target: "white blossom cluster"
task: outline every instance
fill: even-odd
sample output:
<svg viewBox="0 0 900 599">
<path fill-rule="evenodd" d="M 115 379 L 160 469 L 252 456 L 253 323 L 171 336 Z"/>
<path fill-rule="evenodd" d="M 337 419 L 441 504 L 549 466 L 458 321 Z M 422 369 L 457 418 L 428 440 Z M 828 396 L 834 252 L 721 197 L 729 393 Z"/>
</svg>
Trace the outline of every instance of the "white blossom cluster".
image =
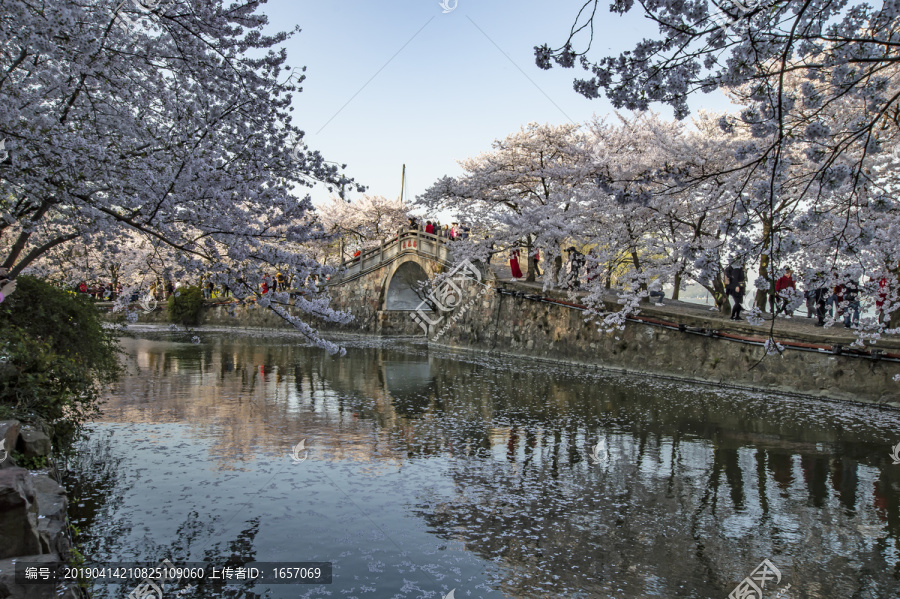
<svg viewBox="0 0 900 599">
<path fill-rule="evenodd" d="M 281 271 L 302 286 L 308 297 L 324 298 L 317 283 L 334 271 L 321 265 L 309 247 L 331 240 L 318 221 L 305 189 L 317 183 L 341 189 L 354 183 L 340 169 L 303 144 L 303 132 L 290 120 L 291 96 L 300 91 L 305 69 L 288 66 L 282 44 L 292 33 L 267 32 L 268 21 L 257 3 L 235 5 L 219 0 L 167 0 L 28 3 L 23 0 L 5 0 L 0 27 L 0 134 L 8 157 L 0 166 L 0 249 L 14 276 L 25 269 L 75 285 L 79 279 L 101 278 L 126 284 L 128 293 L 173 279 L 196 283 L 201 277 L 229 288 L 238 300 L 256 292 L 263 271 Z M 317 302 L 315 318 L 344 318 Z M 299 328 L 318 341 L 315 331 L 307 326 Z"/>
<path fill-rule="evenodd" d="M 782 355 L 785 349 L 784 345 L 775 341 L 772 339 L 767 339 L 764 344 L 765 350 L 767 355 Z"/>
<path fill-rule="evenodd" d="M 764 322 L 764 318 L 762 312 L 758 306 L 754 306 L 751 310 L 748 311 L 746 315 L 746 319 L 748 323 L 754 326 L 761 326 Z"/>
</svg>

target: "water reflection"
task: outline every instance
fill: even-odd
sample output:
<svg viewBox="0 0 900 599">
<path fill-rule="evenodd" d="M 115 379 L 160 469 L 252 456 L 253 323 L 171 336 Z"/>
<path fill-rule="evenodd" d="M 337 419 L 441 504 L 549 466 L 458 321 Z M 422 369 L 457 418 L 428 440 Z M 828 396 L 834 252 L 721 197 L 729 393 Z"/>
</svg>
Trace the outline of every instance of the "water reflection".
<svg viewBox="0 0 900 599">
<path fill-rule="evenodd" d="M 780 568 L 789 597 L 890 597 L 900 585 L 900 468 L 891 464 L 890 446 L 900 441 L 900 417 L 896 412 L 786 397 L 717 391 L 709 387 L 553 368 L 490 358 L 467 362 L 416 347 L 351 347 L 346 358 L 333 358 L 275 333 L 260 337 L 207 334 L 199 347 L 158 336 L 125 340 L 130 373 L 111 398 L 77 469 L 82 478 L 77 493 L 90 498 L 71 514 L 84 525 L 86 549 L 98 561 L 211 559 L 231 555 L 271 561 L 318 560 L 335 562 L 334 583 L 328 587 L 268 587 L 271 596 L 439 597 L 453 587 L 459 597 L 724 597 L 766 557 Z M 304 438 L 311 458 L 302 465 L 291 464 L 289 449 Z M 589 453 L 602 438 L 609 458 L 595 463 Z M 200 587 L 184 596 L 222 596 Z M 258 589 L 231 590 L 233 596 L 254 596 Z"/>
</svg>

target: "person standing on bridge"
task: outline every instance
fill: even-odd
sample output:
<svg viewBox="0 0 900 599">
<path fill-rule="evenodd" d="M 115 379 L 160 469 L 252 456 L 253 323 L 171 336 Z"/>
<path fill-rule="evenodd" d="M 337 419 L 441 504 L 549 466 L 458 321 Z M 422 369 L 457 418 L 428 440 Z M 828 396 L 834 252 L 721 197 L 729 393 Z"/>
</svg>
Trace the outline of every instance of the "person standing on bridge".
<svg viewBox="0 0 900 599">
<path fill-rule="evenodd" d="M 427 221 L 426 225 L 425 230 L 424 232 L 428 234 L 434 234 L 434 227 L 431 221 Z"/>
<path fill-rule="evenodd" d="M 661 277 L 657 277 L 650 282 L 648 286 L 648 299 L 657 306 L 664 306 L 665 293 L 663 289 L 663 280 Z"/>
<path fill-rule="evenodd" d="M 511 270 L 512 280 L 515 280 L 523 278 L 523 274 L 520 268 L 519 263 L 519 248 L 513 248 L 510 253 L 510 257 L 509 261 Z"/>
<path fill-rule="evenodd" d="M 830 289 L 826 287 L 827 281 L 825 271 L 819 271 L 814 275 L 813 291 L 816 310 L 817 321 L 814 326 L 824 326 L 827 307 L 827 303 L 830 293 Z"/>
<path fill-rule="evenodd" d="M 844 326 L 847 328 L 858 327 L 860 314 L 860 303 L 859 298 L 860 290 L 858 282 L 854 276 L 848 274 L 848 280 L 844 288 L 843 297 L 843 301 L 847 303 L 847 307 L 844 313 Z"/>
<path fill-rule="evenodd" d="M 833 290 L 826 302 L 829 317 L 837 318 L 841 316 L 841 310 L 840 305 L 843 300 L 843 286 L 840 281 L 841 277 L 836 269 L 832 269 L 832 284 Z M 835 310 L 837 311 L 835 315 Z"/>
<path fill-rule="evenodd" d="M 580 278 L 582 269 L 585 265 L 586 260 L 584 254 L 579 251 L 573 246 L 568 249 L 569 273 L 567 283 L 568 289 L 579 289 L 581 283 Z"/>
<path fill-rule="evenodd" d="M 884 324 L 885 316 L 884 305 L 888 299 L 889 295 L 889 290 L 887 277 L 881 276 L 878 281 L 878 287 L 875 305 L 876 305 L 877 318 L 878 324 Z"/>
<path fill-rule="evenodd" d="M 735 259 L 732 265 L 726 268 L 725 272 L 726 294 L 733 299 L 734 304 L 731 315 L 731 320 L 735 321 L 740 320 L 740 313 L 743 309 L 742 303 L 744 298 L 746 276 L 744 270 L 743 263 Z"/>
<path fill-rule="evenodd" d="M 790 319 L 793 313 L 789 309 L 790 304 L 793 300 L 793 295 L 796 291 L 796 284 L 793 278 L 793 272 L 791 268 L 787 268 L 783 276 L 776 281 L 772 305 L 773 318 L 777 316 L 779 313 L 783 313 L 785 318 Z"/>
</svg>

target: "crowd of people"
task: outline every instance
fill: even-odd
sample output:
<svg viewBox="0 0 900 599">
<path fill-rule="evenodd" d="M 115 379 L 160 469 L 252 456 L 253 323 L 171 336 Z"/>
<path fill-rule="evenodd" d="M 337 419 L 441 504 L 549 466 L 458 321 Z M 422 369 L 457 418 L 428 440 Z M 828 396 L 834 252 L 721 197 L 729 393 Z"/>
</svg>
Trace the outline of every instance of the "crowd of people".
<svg viewBox="0 0 900 599">
<path fill-rule="evenodd" d="M 567 289 L 580 289 L 582 281 L 582 273 L 584 273 L 586 282 L 591 282 L 595 275 L 594 270 L 588 262 L 586 255 L 573 246 L 566 249 L 567 259 L 564 269 L 564 279 Z M 509 251 L 509 260 L 511 275 L 513 281 L 525 278 L 520 265 L 521 248 L 515 247 Z M 535 248 L 532 254 L 536 277 L 544 274 L 541 266 L 542 256 L 539 248 Z"/>
<path fill-rule="evenodd" d="M 425 220 L 424 222 L 418 219 L 410 217 L 408 230 L 417 230 L 425 233 L 432 234 L 444 239 L 453 240 L 459 239 L 463 240 L 468 238 L 471 232 L 470 228 L 457 222 L 447 225 L 448 224 L 441 225 L 439 221 L 435 220 Z"/>
<path fill-rule="evenodd" d="M 99 283 L 90 285 L 85 281 L 81 281 L 76 287 L 76 291 L 82 294 L 89 295 L 92 299 L 106 301 L 111 301 L 117 299 L 121 293 L 123 288 L 121 284 L 110 283 L 106 284 Z"/>
<path fill-rule="evenodd" d="M 832 269 L 830 277 L 821 271 L 810 276 L 804 292 L 799 292 L 793 269 L 788 266 L 768 291 L 768 306 L 774 317 L 791 318 L 805 299 L 807 318 L 816 318 L 816 326 L 825 326 L 826 318 L 841 320 L 846 328 L 858 327 L 860 317 L 860 295 L 865 291 L 874 293 L 878 323 L 885 323 L 884 306 L 890 293 L 887 278 L 871 279 L 862 286 L 851 274 Z M 732 302 L 731 320 L 740 320 L 747 289 L 747 275 L 743 261 L 735 260 L 723 272 L 724 293 Z M 581 287 L 583 274 L 589 284 L 595 276 L 584 253 L 573 246 L 566 249 L 567 261 L 561 279 L 569 290 L 576 290 Z M 409 230 L 420 231 L 449 239 L 467 239 L 471 229 L 458 223 L 442 226 L 436 221 L 427 220 L 424 224 L 414 218 L 409 218 Z M 114 301 L 122 294 L 123 287 L 121 283 L 98 284 L 90 286 L 82 280 L 75 290 L 98 300 Z M 265 295 L 271 291 L 284 292 L 291 290 L 291 281 L 280 272 L 262 272 L 259 282 L 256 286 L 258 294 Z M 142 289 L 133 291 L 130 301 L 135 302 L 148 295 L 164 300 L 175 293 L 184 283 L 168 280 L 154 283 L 146 291 Z M 199 285 L 206 300 L 233 297 L 227 285 L 217 285 L 209 280 L 201 280 Z M 510 274 L 513 281 L 525 278 L 519 261 L 522 255 L 520 246 L 509 249 Z M 658 306 L 664 305 L 663 280 L 658 278 L 647 283 L 648 298 Z M 4 269 L 0 269 L 0 301 L 15 289 L 15 281 L 8 281 Z M 542 275 L 540 249 L 533 249 L 533 262 L 537 275 Z"/>
<path fill-rule="evenodd" d="M 878 322 L 883 324 L 885 319 L 884 306 L 889 294 L 887 278 L 882 276 L 877 280 L 870 278 L 867 285 L 861 286 L 857 278 L 849 273 L 840 273 L 836 268 L 831 271 L 830 278 L 823 272 L 815 273 L 807 284 L 805 290 L 802 294 L 798 291 L 793 269 L 788 266 L 768 293 L 768 303 L 772 314 L 776 317 L 792 318 L 794 312 L 805 300 L 806 318 L 816 318 L 816 326 L 825 326 L 826 318 L 842 320 L 846 328 L 858 327 L 860 317 L 860 297 L 863 287 L 870 287 L 876 294 L 876 307 Z M 725 289 L 733 304 L 731 319 L 739 321 L 746 289 L 746 275 L 743 263 L 734 263 L 725 270 Z"/>
<path fill-rule="evenodd" d="M 400 236 L 411 231 L 416 231 L 434 235 L 440 238 L 450 240 L 462 240 L 466 239 L 470 236 L 471 232 L 470 228 L 457 222 L 442 225 L 436 220 L 424 220 L 411 217 L 408 220 L 408 225 L 402 228 L 397 232 Z M 350 262 L 356 261 L 362 254 L 362 249 L 358 248 L 353 253 Z"/>
<path fill-rule="evenodd" d="M 264 294 L 268 293 L 271 290 L 277 292 L 287 291 L 289 286 L 286 278 L 281 272 L 277 272 L 273 277 L 268 272 L 263 272 L 260 284 L 260 291 Z"/>
<path fill-rule="evenodd" d="M 593 279 L 592 269 L 588 266 L 586 256 L 573 246 L 566 249 L 567 261 L 565 265 L 565 286 L 570 289 L 577 289 L 581 288 L 582 271 L 585 271 L 587 283 Z M 514 247 L 509 250 L 509 261 L 511 276 L 511 280 L 525 279 L 520 262 L 522 251 L 520 247 Z M 541 266 L 542 256 L 540 249 L 535 247 L 532 254 L 536 277 L 544 274 Z"/>
<path fill-rule="evenodd" d="M 858 327 L 861 307 L 860 297 L 864 290 L 875 293 L 875 305 L 879 324 L 885 322 L 884 306 L 889 295 L 888 281 L 886 277 L 872 278 L 863 286 L 852 274 L 832 269 L 829 279 L 825 272 L 815 273 L 806 285 L 806 289 L 801 294 L 792 268 L 787 267 L 767 292 L 767 302 L 770 312 L 775 317 L 792 318 L 795 312 L 805 301 L 808 318 L 816 318 L 815 326 L 824 326 L 827 318 L 842 321 L 846 328 Z M 726 296 L 731 300 L 732 308 L 730 316 L 731 320 L 742 320 L 743 304 L 746 294 L 747 277 L 744 264 L 738 260 L 724 270 L 723 282 Z M 563 278 L 567 288 L 572 290 L 581 288 L 583 270 L 587 283 L 595 278 L 585 255 L 573 246 L 566 250 L 568 257 Z M 520 248 L 515 247 L 509 250 L 510 275 L 513 281 L 524 279 L 520 259 L 522 254 Z M 659 306 L 664 305 L 663 280 L 658 278 L 649 282 L 647 289 L 649 300 Z M 538 275 L 543 274 L 539 267 L 541 257 L 540 250 L 534 249 L 534 262 Z"/>
<path fill-rule="evenodd" d="M 137 302 L 146 297 L 152 297 L 158 300 L 166 300 L 171 296 L 177 294 L 181 288 L 189 286 L 187 282 L 168 280 L 158 280 L 147 287 L 132 288 L 129 301 Z M 89 284 L 85 281 L 81 281 L 75 288 L 76 292 L 84 294 L 98 301 L 116 301 L 124 290 L 122 283 L 104 283 Z M 257 295 L 263 295 L 271 292 L 289 292 L 291 288 L 291 280 L 278 270 L 274 275 L 263 270 L 258 281 L 253 286 Z M 204 300 L 209 300 L 229 298 L 234 297 L 231 288 L 224 284 L 217 284 L 205 277 L 195 285 L 201 289 Z M 245 278 L 238 278 L 237 283 L 243 288 L 246 282 Z"/>
</svg>

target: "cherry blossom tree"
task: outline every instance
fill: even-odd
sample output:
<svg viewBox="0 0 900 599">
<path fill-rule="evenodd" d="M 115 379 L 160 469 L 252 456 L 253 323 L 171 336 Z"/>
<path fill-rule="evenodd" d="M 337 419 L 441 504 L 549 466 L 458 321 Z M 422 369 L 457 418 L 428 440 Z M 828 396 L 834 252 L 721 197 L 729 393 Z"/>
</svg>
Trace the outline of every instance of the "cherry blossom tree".
<svg viewBox="0 0 900 599">
<path fill-rule="evenodd" d="M 257 272 L 266 267 L 285 267 L 301 281 L 329 271 L 298 247 L 329 237 L 313 217 L 310 196 L 294 194 L 318 183 L 340 188 L 351 183 L 340 168 L 303 144 L 303 132 L 290 119 L 292 93 L 300 92 L 304 69 L 290 68 L 282 44 L 292 33 L 262 34 L 268 19 L 258 11 L 261 3 L 218 0 L 173 0 L 121 3 L 115 0 L 40 4 L 8 0 L 0 17 L 0 139 L 4 143 L 0 174 L 0 262 L 14 274 L 37 265 L 51 251 L 76 241 L 91 248 L 125 246 L 136 236 L 145 242 L 167 247 L 176 263 L 171 266 L 192 277 L 203 273 L 242 296 L 255 291 Z M 295 303 L 303 312 L 328 320 L 348 318 L 329 309 L 326 296 L 308 295 Z M 309 325 L 283 310 L 288 298 L 281 297 L 269 305 L 317 343 L 335 351 L 336 347 L 322 340 Z"/>
<path fill-rule="evenodd" d="M 528 256 L 528 281 L 535 281 L 534 247 L 542 249 L 546 257 L 553 259 L 560 255 L 560 244 L 570 235 L 565 220 L 576 199 L 575 187 L 591 176 L 593 167 L 583 134 L 575 124 L 557 125 L 530 123 L 519 131 L 493 143 L 491 151 L 459 162 L 466 174 L 460 178 L 443 177 L 416 199 L 429 212 L 448 210 L 463 217 L 473 230 L 491 232 L 486 238 L 472 238 L 476 255 L 483 260 L 492 252 L 503 252 L 507 249 L 524 245 Z"/>
<path fill-rule="evenodd" d="M 560 240 L 587 253 L 588 272 L 578 299 L 607 331 L 622 327 L 627 316 L 638 312 L 650 281 L 662 279 L 673 283 L 673 298 L 684 283 L 692 280 L 708 288 L 723 311 L 731 310 L 724 292 L 723 270 L 734 260 L 763 263 L 763 273 L 788 264 L 804 274 L 807 287 L 819 285 L 811 275 L 836 264 L 858 280 L 863 272 L 878 279 L 890 275 L 891 243 L 844 243 L 837 259 L 822 250 L 836 243 L 840 231 L 849 231 L 851 239 L 887 239 L 895 229 L 893 204 L 885 198 L 859 205 L 850 228 L 841 219 L 844 195 L 827 189 L 804 197 L 795 184 L 771 207 L 765 194 L 749 193 L 767 181 L 764 169 L 749 178 L 737 156 L 753 135 L 741 122 L 724 132 L 720 126 L 721 115 L 701 112 L 689 125 L 667 121 L 652 113 L 641 113 L 609 119 L 595 119 L 577 131 L 566 155 L 542 173 L 553 193 L 534 202 L 531 194 L 515 195 L 508 190 L 527 189 L 535 171 L 528 169 L 528 137 L 513 135 L 478 158 L 463 162 L 467 171 L 463 177 L 441 179 L 418 199 L 430 209 L 444 209 L 475 216 L 481 235 L 465 244 L 453 244 L 457 258 L 485 259 L 487 246 L 517 244 L 524 234 L 531 234 L 537 243 L 559 246 Z M 805 151 L 793 153 L 785 179 L 801 180 L 808 165 Z M 761 277 L 756 281 L 761 306 L 752 314 L 756 323 L 776 277 Z M 544 288 L 565 284 L 566 278 L 544 272 Z M 890 189 L 890 179 L 872 170 L 871 179 Z M 516 164 L 497 177 L 497 164 Z M 863 331 L 859 334 L 873 340 L 879 330 Z"/>
<path fill-rule="evenodd" d="M 396 234 L 399 229 L 407 224 L 410 216 L 408 207 L 401 203 L 399 199 L 391 200 L 379 195 L 363 195 L 354 201 L 347 201 L 337 196 L 332 196 L 316 209 L 325 231 L 336 237 L 328 244 L 330 249 L 337 246 L 338 264 L 347 257 L 346 248 L 365 249 L 376 246 L 382 241 Z"/>
<path fill-rule="evenodd" d="M 701 183 L 685 187 L 684 182 L 706 171 L 721 170 L 731 159 L 731 146 L 739 141 L 739 134 L 719 131 L 714 115 L 701 114 L 691 128 L 665 120 L 652 113 L 638 113 L 630 116 L 617 115 L 617 120 L 595 119 L 590 125 L 589 143 L 594 163 L 594 178 L 580 185 L 579 219 L 573 225 L 572 237 L 589 250 L 588 259 L 587 295 L 582 298 L 607 329 L 620 328 L 627 316 L 639 311 L 639 301 L 647 295 L 647 285 L 654 280 L 672 282 L 674 299 L 687 280 L 696 281 L 711 291 L 721 307 L 727 308 L 722 280 L 723 262 L 737 250 L 739 232 L 748 219 L 738 209 L 733 178 L 725 176 L 706 179 Z M 618 296 L 611 306 L 610 291 Z"/>
<path fill-rule="evenodd" d="M 687 188 L 726 174 L 736 181 L 737 207 L 749 218 L 737 240 L 740 249 L 759 265 L 757 304 L 763 304 L 769 287 L 786 261 L 801 259 L 814 270 L 850 265 L 874 278 L 889 275 L 891 289 L 897 288 L 898 241 L 886 242 L 879 235 L 893 227 L 896 194 L 887 190 L 892 184 L 880 165 L 897 162 L 892 150 L 900 143 L 900 88 L 897 84 L 899 5 L 891 1 L 874 6 L 829 0 L 750 2 L 700 0 L 641 3 L 639 9 L 659 27 L 659 37 L 640 41 L 631 51 L 597 60 L 589 58 L 594 19 L 601 17 L 597 0 L 586 1 L 564 43 L 555 49 L 545 45 L 535 48 L 537 65 L 546 69 L 555 64 L 569 69 L 579 63 L 590 75 L 575 82 L 575 90 L 591 99 L 605 94 L 616 107 L 645 111 L 655 102 L 670 104 L 679 120 L 689 115 L 688 100 L 695 93 L 726 89 L 743 109 L 738 115 L 722 117 L 720 127 L 727 132 L 738 130 L 747 138 L 733 147 L 735 163 L 718 172 L 697 172 L 680 182 Z M 633 0 L 616 0 L 609 9 L 621 15 L 636 8 Z"/>
<path fill-rule="evenodd" d="M 141 287 L 147 287 L 158 279 L 172 278 L 171 266 L 177 263 L 177 259 L 169 247 L 158 240 L 146 239 L 133 232 L 125 232 L 109 244 L 103 243 L 84 244 L 79 238 L 52 248 L 26 269 L 29 273 L 68 287 L 75 287 L 80 281 L 112 283 L 114 287 L 118 285 Z"/>
</svg>

